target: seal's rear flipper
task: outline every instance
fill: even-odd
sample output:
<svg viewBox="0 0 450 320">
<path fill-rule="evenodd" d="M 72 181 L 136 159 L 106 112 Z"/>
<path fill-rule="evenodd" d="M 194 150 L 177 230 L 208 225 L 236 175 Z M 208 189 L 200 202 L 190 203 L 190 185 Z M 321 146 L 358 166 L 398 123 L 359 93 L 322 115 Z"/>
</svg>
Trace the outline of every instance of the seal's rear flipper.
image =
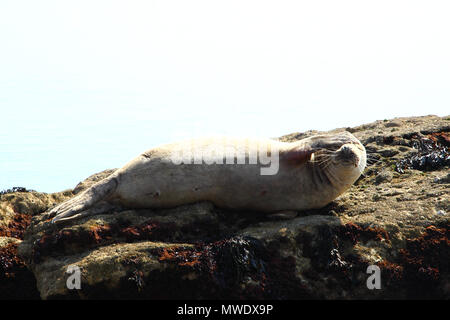
<svg viewBox="0 0 450 320">
<path fill-rule="evenodd" d="M 73 198 L 57 206 L 50 211 L 48 216 L 54 217 L 52 221 L 54 223 L 60 221 L 65 221 L 80 216 L 79 213 L 86 212 L 89 214 L 82 214 L 81 216 L 91 215 L 101 213 L 96 210 L 88 210 L 95 204 L 104 199 L 115 191 L 118 183 L 116 177 L 111 177 L 111 176 L 98 182 Z"/>
<path fill-rule="evenodd" d="M 65 222 L 69 220 L 76 219 L 89 216 L 105 213 L 113 209 L 117 209 L 115 208 L 117 207 L 105 201 L 100 201 L 99 203 L 95 204 L 92 208 L 82 211 L 71 216 L 65 217 L 60 217 L 58 216 L 53 219 L 52 222 L 57 224 Z"/>
</svg>

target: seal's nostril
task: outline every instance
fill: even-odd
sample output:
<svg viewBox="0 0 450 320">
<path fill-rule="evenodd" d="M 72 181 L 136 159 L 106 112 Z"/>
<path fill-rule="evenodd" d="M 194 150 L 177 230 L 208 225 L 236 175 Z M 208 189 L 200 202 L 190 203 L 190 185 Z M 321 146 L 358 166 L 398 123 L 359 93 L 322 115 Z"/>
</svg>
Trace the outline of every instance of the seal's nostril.
<svg viewBox="0 0 450 320">
<path fill-rule="evenodd" d="M 341 152 L 346 155 L 350 155 L 352 152 L 351 148 L 347 146 L 343 146 L 341 149 Z"/>
</svg>

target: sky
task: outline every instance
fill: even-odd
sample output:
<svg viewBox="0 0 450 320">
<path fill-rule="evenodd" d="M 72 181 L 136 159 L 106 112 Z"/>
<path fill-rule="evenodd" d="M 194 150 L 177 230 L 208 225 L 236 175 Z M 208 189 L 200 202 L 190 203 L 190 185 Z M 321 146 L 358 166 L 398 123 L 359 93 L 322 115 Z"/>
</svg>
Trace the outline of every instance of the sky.
<svg viewBox="0 0 450 320">
<path fill-rule="evenodd" d="M 18 185 L 46 192 L 54 192 L 73 187 L 90 174 L 109 168 L 120 167 L 140 153 L 154 146 L 188 137 L 218 134 L 274 137 L 307 130 L 328 130 L 397 117 L 433 114 L 443 116 L 450 114 L 450 1 L 319 1 L 213 1 L 132 1 L 47 1 L 1 0 L 0 5 L 0 190 Z"/>
</svg>

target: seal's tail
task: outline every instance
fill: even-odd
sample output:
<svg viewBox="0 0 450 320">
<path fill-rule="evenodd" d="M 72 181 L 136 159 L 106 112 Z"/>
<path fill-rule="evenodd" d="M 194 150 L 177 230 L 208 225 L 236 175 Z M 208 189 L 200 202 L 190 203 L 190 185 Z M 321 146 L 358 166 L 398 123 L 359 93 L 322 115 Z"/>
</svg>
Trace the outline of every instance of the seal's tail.
<svg viewBox="0 0 450 320">
<path fill-rule="evenodd" d="M 77 217 L 89 215 L 96 213 L 99 213 L 100 207 L 96 210 L 88 210 L 94 205 L 113 193 L 117 186 L 118 182 L 115 176 L 110 176 L 105 178 L 71 199 L 58 205 L 49 212 L 50 217 L 54 217 L 51 222 L 56 223 L 72 219 Z M 102 207 L 102 211 L 104 212 L 105 206 Z"/>
</svg>

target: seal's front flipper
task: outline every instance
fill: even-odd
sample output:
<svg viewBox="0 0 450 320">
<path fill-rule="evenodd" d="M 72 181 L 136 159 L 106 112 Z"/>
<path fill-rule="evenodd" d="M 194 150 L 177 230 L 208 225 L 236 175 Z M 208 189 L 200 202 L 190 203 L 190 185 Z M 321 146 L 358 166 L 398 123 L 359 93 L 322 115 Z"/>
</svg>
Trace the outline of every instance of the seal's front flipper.
<svg viewBox="0 0 450 320">
<path fill-rule="evenodd" d="M 268 215 L 268 218 L 275 220 L 289 220 L 294 218 L 298 216 L 298 212 L 296 211 L 287 210 L 285 211 L 281 211 L 274 213 Z"/>
<path fill-rule="evenodd" d="M 311 158 L 314 154 L 314 150 L 310 149 L 299 148 L 291 150 L 282 152 L 280 155 L 280 161 L 288 163 L 292 165 L 301 165 L 311 160 Z"/>
<path fill-rule="evenodd" d="M 73 198 L 57 206 L 50 211 L 49 216 L 54 217 L 52 221 L 53 223 L 74 218 L 80 216 L 78 214 L 88 210 L 95 204 L 104 199 L 115 191 L 117 185 L 117 181 L 116 177 L 111 177 L 111 176 L 98 182 Z M 87 215 L 96 214 L 94 209 L 93 213 Z M 82 214 L 81 216 L 85 216 L 87 214 Z"/>
</svg>

